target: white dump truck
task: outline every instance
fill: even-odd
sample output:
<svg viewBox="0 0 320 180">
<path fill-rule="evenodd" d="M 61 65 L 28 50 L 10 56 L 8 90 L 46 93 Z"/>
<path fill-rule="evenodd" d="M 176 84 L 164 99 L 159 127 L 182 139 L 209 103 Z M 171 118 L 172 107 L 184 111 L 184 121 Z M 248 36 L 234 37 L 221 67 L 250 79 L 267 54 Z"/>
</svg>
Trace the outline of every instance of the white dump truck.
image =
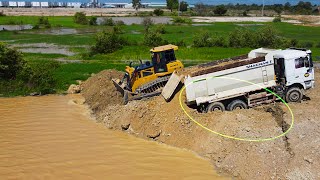
<svg viewBox="0 0 320 180">
<path fill-rule="evenodd" d="M 277 50 L 261 48 L 253 50 L 247 55 L 199 65 L 193 68 L 194 70 L 180 76 L 173 74 L 170 78 L 162 93 L 165 99 L 170 99 L 182 78 L 186 87 L 186 100 L 188 105 L 195 105 L 207 111 L 243 109 L 274 101 L 279 98 L 264 89 L 267 88 L 277 94 L 288 102 L 300 102 L 306 90 L 314 87 L 314 70 L 312 61 L 311 50 L 292 48 L 284 50 Z"/>
</svg>

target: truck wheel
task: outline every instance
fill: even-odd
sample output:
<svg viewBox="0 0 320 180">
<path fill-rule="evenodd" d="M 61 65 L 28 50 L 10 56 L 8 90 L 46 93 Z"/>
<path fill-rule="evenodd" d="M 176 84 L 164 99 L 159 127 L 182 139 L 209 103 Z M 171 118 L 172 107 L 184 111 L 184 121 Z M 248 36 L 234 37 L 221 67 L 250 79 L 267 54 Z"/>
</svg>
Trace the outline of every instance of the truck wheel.
<svg viewBox="0 0 320 180">
<path fill-rule="evenodd" d="M 227 106 L 227 110 L 231 111 L 237 109 L 248 109 L 248 106 L 244 101 L 237 99 L 235 100 L 234 100 Z"/>
<path fill-rule="evenodd" d="M 297 87 L 293 87 L 289 89 L 286 94 L 286 101 L 289 102 L 301 102 L 303 95 L 303 94 L 300 88 Z"/>
<path fill-rule="evenodd" d="M 207 112 L 218 111 L 225 111 L 225 107 L 223 103 L 219 102 L 214 102 L 212 103 L 207 106 Z"/>
</svg>

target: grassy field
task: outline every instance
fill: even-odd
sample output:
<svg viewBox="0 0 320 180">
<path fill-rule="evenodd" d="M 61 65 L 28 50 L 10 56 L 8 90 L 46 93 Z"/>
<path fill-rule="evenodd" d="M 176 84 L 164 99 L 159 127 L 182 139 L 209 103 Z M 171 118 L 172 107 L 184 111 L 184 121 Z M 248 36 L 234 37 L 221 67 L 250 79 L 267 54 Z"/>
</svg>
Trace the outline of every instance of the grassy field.
<svg viewBox="0 0 320 180">
<path fill-rule="evenodd" d="M 72 56 L 68 56 L 60 54 L 52 54 L 24 53 L 24 58 L 30 63 L 38 61 L 42 61 L 62 59 L 66 62 L 73 60 L 79 60 L 82 62 L 70 63 L 64 63 L 55 71 L 55 77 L 58 81 L 57 90 L 60 92 L 66 90 L 69 85 L 77 80 L 83 80 L 89 77 L 92 73 L 96 73 L 104 69 L 112 69 L 123 70 L 126 65 L 131 61 L 138 62 L 139 59 L 146 60 L 150 59 L 149 51 L 151 47 L 140 45 L 144 37 L 144 27 L 141 25 L 129 25 L 122 26 L 123 32 L 122 36 L 126 38 L 131 44 L 140 44 L 138 45 L 128 45 L 113 53 L 96 55 L 92 57 L 84 56 L 88 49 L 94 42 L 95 32 L 106 30 L 111 30 L 112 27 L 104 26 L 97 26 L 79 25 L 74 23 L 72 17 L 49 17 L 49 21 L 52 25 L 52 29 L 57 30 L 60 28 L 75 29 L 80 33 L 60 35 L 48 33 L 48 30 L 41 29 L 37 30 L 27 30 L 18 32 L 4 31 L 0 31 L 0 40 L 9 44 L 19 46 L 19 44 L 44 43 L 60 45 L 76 54 Z M 241 24 L 247 24 L 247 28 L 256 30 L 268 24 L 272 24 L 282 37 L 298 39 L 301 42 L 311 42 L 315 45 L 312 49 L 315 60 L 320 60 L 320 48 L 315 47 L 320 41 L 320 27 L 313 27 L 301 26 L 285 23 L 259 23 L 258 24 L 246 22 L 248 23 L 214 23 L 195 26 L 191 25 L 165 25 L 166 33 L 161 36 L 169 42 L 174 44 L 179 41 L 183 40 L 186 45 L 181 47 L 176 54 L 177 58 L 183 61 L 186 66 L 193 65 L 214 60 L 245 54 L 249 52 L 251 48 L 224 48 L 220 47 L 200 48 L 196 48 L 191 46 L 195 35 L 202 31 L 209 31 L 212 35 L 226 36 Z M 0 17 L 0 24 L 36 24 L 39 17 Z"/>
</svg>

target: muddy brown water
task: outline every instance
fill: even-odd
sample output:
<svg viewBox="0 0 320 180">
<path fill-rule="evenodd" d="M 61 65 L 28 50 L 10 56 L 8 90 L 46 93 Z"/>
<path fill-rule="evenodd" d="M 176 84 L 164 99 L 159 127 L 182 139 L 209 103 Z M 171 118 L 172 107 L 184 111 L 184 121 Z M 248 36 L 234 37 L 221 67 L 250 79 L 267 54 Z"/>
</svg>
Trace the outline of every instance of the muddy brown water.
<svg viewBox="0 0 320 180">
<path fill-rule="evenodd" d="M 135 138 L 124 133 L 110 130 L 101 125 L 95 123 L 86 107 L 82 105 L 83 99 L 81 96 L 69 96 L 62 96 L 22 97 L 14 98 L 0 98 L 0 175 L 0 179 L 152 179 L 221 179 L 221 177 L 216 175 L 213 168 L 209 162 L 200 158 L 191 152 L 174 148 L 158 143 Z"/>
</svg>

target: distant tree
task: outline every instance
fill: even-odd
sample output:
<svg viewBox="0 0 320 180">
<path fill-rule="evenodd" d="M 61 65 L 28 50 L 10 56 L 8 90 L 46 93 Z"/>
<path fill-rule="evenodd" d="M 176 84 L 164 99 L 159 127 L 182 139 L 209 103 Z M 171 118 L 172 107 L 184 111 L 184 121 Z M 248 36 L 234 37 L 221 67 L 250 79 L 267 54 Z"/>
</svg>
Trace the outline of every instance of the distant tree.
<svg viewBox="0 0 320 180">
<path fill-rule="evenodd" d="M 73 19 L 75 23 L 84 25 L 88 24 L 88 21 L 85 13 L 83 12 L 77 12 L 74 14 L 74 18 Z"/>
<path fill-rule="evenodd" d="M 274 10 L 277 14 L 281 14 L 284 8 L 282 4 L 274 4 Z"/>
<path fill-rule="evenodd" d="M 206 6 L 202 3 L 198 3 L 196 4 L 194 9 L 198 16 L 199 14 L 201 16 L 206 14 L 207 12 L 207 6 Z"/>
<path fill-rule="evenodd" d="M 284 10 L 285 10 L 289 11 L 291 8 L 291 4 L 288 2 L 287 1 L 284 5 Z"/>
<path fill-rule="evenodd" d="M 187 11 L 188 7 L 188 3 L 184 1 L 181 1 L 180 4 L 180 11 L 183 12 Z"/>
<path fill-rule="evenodd" d="M 248 14 L 249 10 L 244 10 L 243 12 L 243 16 L 248 16 Z"/>
<path fill-rule="evenodd" d="M 294 6 L 293 10 L 295 10 L 293 11 L 299 14 L 311 14 L 312 10 L 312 4 L 309 2 L 298 1 L 300 2 L 295 6 Z"/>
<path fill-rule="evenodd" d="M 178 0 L 166 0 L 167 4 L 167 8 L 170 9 L 171 13 L 174 9 L 177 10 L 179 5 L 179 4 Z"/>
<path fill-rule="evenodd" d="M 219 15 L 220 15 L 220 16 L 225 14 L 227 11 L 226 7 L 223 5 L 219 5 L 215 7 L 217 8 L 214 9 L 214 14 Z"/>
<path fill-rule="evenodd" d="M 93 25 L 93 26 L 97 25 L 97 17 L 95 16 L 91 16 L 93 17 L 90 17 L 89 21 L 89 25 Z"/>
<path fill-rule="evenodd" d="M 164 12 L 162 9 L 158 8 L 154 10 L 153 13 L 154 14 L 157 16 L 162 16 Z"/>
<path fill-rule="evenodd" d="M 141 6 L 141 0 L 132 0 L 133 8 L 137 11 L 140 7 L 141 9 L 142 4 Z"/>
</svg>

